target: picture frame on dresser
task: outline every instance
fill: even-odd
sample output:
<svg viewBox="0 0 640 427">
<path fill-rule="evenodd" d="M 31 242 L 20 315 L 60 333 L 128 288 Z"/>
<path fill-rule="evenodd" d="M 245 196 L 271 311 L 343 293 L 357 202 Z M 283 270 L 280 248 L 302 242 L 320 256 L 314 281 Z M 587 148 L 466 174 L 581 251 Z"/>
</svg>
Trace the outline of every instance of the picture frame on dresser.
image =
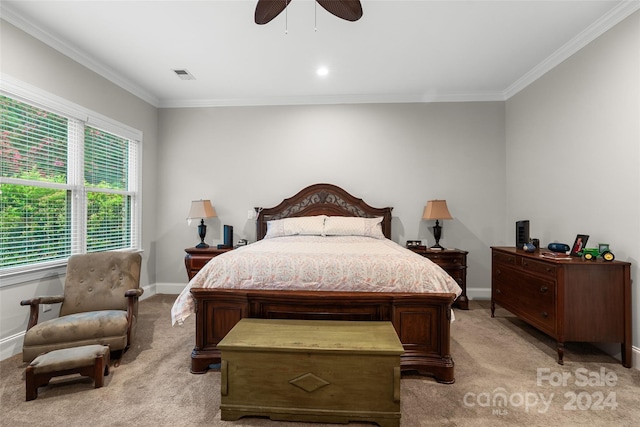
<svg viewBox="0 0 640 427">
<path fill-rule="evenodd" d="M 573 256 L 578 257 L 582 255 L 582 251 L 586 246 L 587 242 L 589 238 L 589 235 L 578 234 L 575 240 L 571 250 L 570 255 Z"/>
</svg>

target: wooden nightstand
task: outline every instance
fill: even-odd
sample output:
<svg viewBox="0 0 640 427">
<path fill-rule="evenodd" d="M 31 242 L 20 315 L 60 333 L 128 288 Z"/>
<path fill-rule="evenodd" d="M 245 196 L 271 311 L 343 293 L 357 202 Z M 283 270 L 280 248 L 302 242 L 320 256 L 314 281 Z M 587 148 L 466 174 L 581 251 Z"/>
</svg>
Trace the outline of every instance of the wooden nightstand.
<svg viewBox="0 0 640 427">
<path fill-rule="evenodd" d="M 186 254 L 185 257 L 185 265 L 189 280 L 193 278 L 205 264 L 213 258 L 228 251 L 232 250 L 231 248 L 223 249 L 218 249 L 214 247 L 204 248 L 201 249 L 193 247 L 185 249 Z"/>
<path fill-rule="evenodd" d="M 466 281 L 467 259 L 468 252 L 458 249 L 433 250 L 423 247 L 409 249 L 431 260 L 445 270 L 458 284 L 462 290 L 461 295 L 454 301 L 453 306 L 466 310 L 470 309 L 466 291 Z"/>
</svg>

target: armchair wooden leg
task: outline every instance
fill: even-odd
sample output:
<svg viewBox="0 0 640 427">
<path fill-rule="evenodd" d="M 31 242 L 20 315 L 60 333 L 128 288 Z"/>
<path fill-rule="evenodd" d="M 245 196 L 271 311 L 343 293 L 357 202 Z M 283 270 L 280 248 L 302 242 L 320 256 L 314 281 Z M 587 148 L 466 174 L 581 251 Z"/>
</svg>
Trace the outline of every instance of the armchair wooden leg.
<svg viewBox="0 0 640 427">
<path fill-rule="evenodd" d="M 26 370 L 25 376 L 26 384 L 26 401 L 30 401 L 37 398 L 37 387 L 35 381 L 34 369 L 32 366 L 28 366 Z"/>
</svg>

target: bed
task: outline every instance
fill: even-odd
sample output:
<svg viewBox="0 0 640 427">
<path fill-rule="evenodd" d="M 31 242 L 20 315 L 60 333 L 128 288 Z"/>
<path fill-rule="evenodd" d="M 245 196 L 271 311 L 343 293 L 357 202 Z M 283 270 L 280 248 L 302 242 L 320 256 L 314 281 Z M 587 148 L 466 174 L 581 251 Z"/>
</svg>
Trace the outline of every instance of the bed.
<svg viewBox="0 0 640 427">
<path fill-rule="evenodd" d="M 450 353 L 450 324 L 452 320 L 451 305 L 461 291 L 456 282 L 435 264 L 391 241 L 391 207 L 375 208 L 333 184 L 316 184 L 305 188 L 272 208 L 259 209 L 256 222 L 257 242 L 215 257 L 193 278 L 174 304 L 171 315 L 174 325 L 195 312 L 196 320 L 195 346 L 191 355 L 191 373 L 205 373 L 212 364 L 220 363 L 220 352 L 215 345 L 243 318 L 349 320 L 391 321 L 405 349 L 401 359 L 401 369 L 432 376 L 440 383 L 454 383 L 454 363 Z M 298 269 L 302 267 L 281 266 L 299 258 L 308 268 L 302 273 L 298 270 L 288 278 L 278 278 L 273 271 Z M 364 235 L 343 232 L 345 222 L 365 225 Z M 379 270 L 382 258 L 389 260 L 394 270 L 393 274 Z M 231 269 L 242 264 L 253 267 L 252 272 L 240 274 Z M 337 259 L 348 260 L 347 266 L 339 265 Z M 279 254 L 274 251 L 274 246 L 285 249 Z M 356 257 L 364 262 L 363 267 L 356 263 Z M 406 266 L 410 271 L 398 274 Z M 254 266 L 266 264 L 261 270 Z M 330 289 L 323 280 L 331 282 Z M 323 227 L 321 232 L 314 231 L 319 227 Z M 310 277 L 317 273 L 320 278 Z M 332 282 L 328 276 L 335 276 Z"/>
</svg>

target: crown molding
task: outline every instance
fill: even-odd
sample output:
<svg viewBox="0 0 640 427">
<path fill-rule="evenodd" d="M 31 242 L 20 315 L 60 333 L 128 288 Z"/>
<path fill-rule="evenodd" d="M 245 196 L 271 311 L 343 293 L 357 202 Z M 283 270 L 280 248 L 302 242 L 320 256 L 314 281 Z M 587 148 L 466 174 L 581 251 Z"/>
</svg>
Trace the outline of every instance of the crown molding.
<svg viewBox="0 0 640 427">
<path fill-rule="evenodd" d="M 433 103 L 456 102 L 474 102 L 501 101 L 505 100 L 503 92 L 487 92 L 485 93 L 466 93 L 402 95 L 383 95 L 379 94 L 363 95 L 349 95 L 303 96 L 225 99 L 184 99 L 164 100 L 160 102 L 159 108 L 182 108 L 240 106 L 277 106 L 300 105 L 362 104 L 374 104 Z"/>
<path fill-rule="evenodd" d="M 509 99 L 577 52 L 636 11 L 640 9 L 640 0 L 625 0 L 595 22 L 525 74 L 506 89 L 505 88 L 504 95 L 505 100 Z"/>
<path fill-rule="evenodd" d="M 96 59 L 90 56 L 87 52 L 83 51 L 63 40 L 51 33 L 36 26 L 11 9 L 11 7 L 4 2 L 0 2 L 0 14 L 1 18 L 54 49 L 127 91 L 155 107 L 159 105 L 159 99 L 155 96 L 123 76 L 115 70 Z"/>
</svg>

